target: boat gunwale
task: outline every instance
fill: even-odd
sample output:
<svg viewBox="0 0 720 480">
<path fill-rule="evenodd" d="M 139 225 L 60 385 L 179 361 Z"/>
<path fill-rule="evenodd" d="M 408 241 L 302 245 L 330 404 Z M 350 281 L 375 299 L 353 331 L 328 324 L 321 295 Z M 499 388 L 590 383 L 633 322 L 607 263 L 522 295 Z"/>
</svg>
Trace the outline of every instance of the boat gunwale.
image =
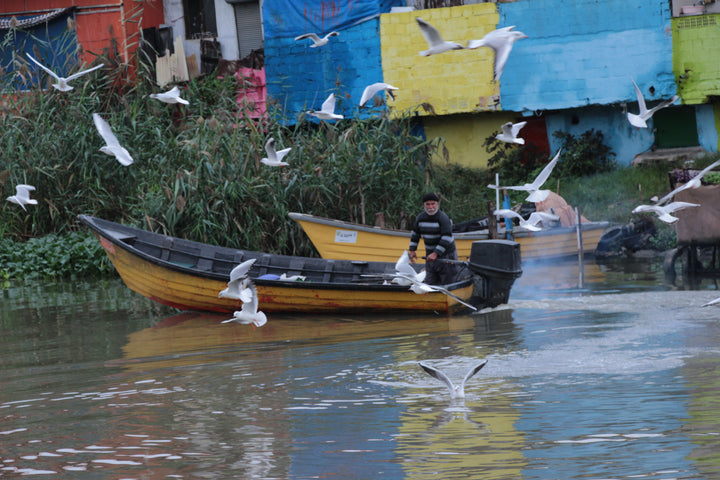
<svg viewBox="0 0 720 480">
<path fill-rule="evenodd" d="M 103 228 L 102 224 L 108 224 L 123 230 L 116 233 L 123 234 L 137 238 L 138 233 L 150 238 L 161 237 L 180 240 L 194 246 L 208 247 L 216 251 L 232 253 L 254 254 L 260 257 L 266 255 L 271 257 L 292 258 L 300 258 L 334 264 L 337 260 L 309 257 L 300 257 L 288 255 L 273 254 L 249 250 L 243 250 L 203 243 L 162 234 L 129 226 L 87 215 L 78 215 L 79 220 L 88 227 L 96 234 L 122 249 L 154 265 L 170 270 L 206 279 L 215 280 L 225 282 L 229 281 L 229 275 L 211 271 L 188 267 L 156 257 L 136 248 L 111 234 L 112 228 Z M 354 290 L 396 292 L 406 292 L 410 287 L 390 283 L 340 282 L 326 282 L 316 281 L 306 282 L 253 278 L 255 285 L 301 289 L 306 290 L 314 289 L 329 290 Z M 473 281 L 473 276 L 442 286 L 451 292 L 471 285 Z M 214 261 L 226 262 L 232 265 L 237 265 L 231 260 L 227 260 L 194 255 L 198 258 L 207 258 Z M 389 262 L 382 262 L 347 260 L 351 262 L 385 264 Z M 193 255 L 173 248 L 167 248 L 188 255 Z M 379 277 L 380 273 L 368 275 Z M 162 248 L 160 244 L 154 243 L 157 247 Z"/>
<path fill-rule="evenodd" d="M 297 222 L 305 221 L 322 225 L 338 228 L 383 235 L 388 235 L 405 237 L 409 238 L 412 233 L 408 230 L 403 230 L 384 227 L 364 225 L 346 221 L 333 219 L 297 212 L 288 213 L 290 218 Z M 557 227 L 541 230 L 536 232 L 522 229 L 512 230 L 512 235 L 518 237 L 551 236 L 561 234 L 573 233 L 577 230 L 576 225 L 564 227 Z M 487 229 L 464 232 L 453 232 L 453 237 L 459 240 L 488 239 L 489 232 Z M 590 221 L 588 222 L 581 222 L 580 227 L 581 231 L 587 231 L 599 229 L 605 229 L 614 223 L 607 221 Z M 507 233 L 505 229 L 500 228 L 497 232 L 501 235 Z"/>
</svg>

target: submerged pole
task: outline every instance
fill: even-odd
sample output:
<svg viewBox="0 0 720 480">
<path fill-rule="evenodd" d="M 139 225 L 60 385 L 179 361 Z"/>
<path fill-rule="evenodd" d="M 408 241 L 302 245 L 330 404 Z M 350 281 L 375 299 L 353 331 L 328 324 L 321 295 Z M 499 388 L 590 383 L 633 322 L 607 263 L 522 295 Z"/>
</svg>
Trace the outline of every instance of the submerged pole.
<svg viewBox="0 0 720 480">
<path fill-rule="evenodd" d="M 578 207 L 575 207 L 575 215 L 577 240 L 578 250 L 579 274 L 579 278 L 578 287 L 583 289 L 584 285 L 584 258 L 582 236 L 581 219 Z"/>
</svg>

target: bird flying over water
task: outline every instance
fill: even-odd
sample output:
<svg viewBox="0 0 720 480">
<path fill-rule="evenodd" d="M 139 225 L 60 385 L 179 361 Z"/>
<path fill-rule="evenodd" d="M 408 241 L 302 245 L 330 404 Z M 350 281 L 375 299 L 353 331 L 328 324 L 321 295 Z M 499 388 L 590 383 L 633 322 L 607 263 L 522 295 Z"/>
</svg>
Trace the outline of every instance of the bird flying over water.
<svg viewBox="0 0 720 480">
<path fill-rule="evenodd" d="M 701 179 L 708 173 L 720 164 L 720 160 L 717 160 L 702 170 L 690 180 L 663 197 L 656 202 L 655 201 L 655 205 L 661 205 L 668 201 L 676 194 L 681 191 L 692 188 L 699 188 L 702 184 Z"/>
<path fill-rule="evenodd" d="M 241 263 L 232 269 L 230 273 L 230 280 L 226 286 L 228 287 L 218 293 L 218 298 L 225 298 L 238 299 L 243 302 L 247 302 L 251 300 L 251 292 L 248 288 L 249 284 L 248 272 L 257 259 L 254 258 Z"/>
<path fill-rule="evenodd" d="M 97 113 L 93 113 L 93 119 L 96 127 L 99 133 L 106 143 L 100 150 L 102 152 L 115 157 L 123 166 L 128 166 L 132 164 L 133 160 L 128 151 L 123 147 L 122 147 L 110 128 L 109 124 Z"/>
<path fill-rule="evenodd" d="M 676 211 L 692 207 L 699 207 L 702 205 L 686 202 L 681 202 L 674 202 L 664 205 L 641 205 L 632 210 L 632 213 L 641 213 L 650 212 L 655 213 L 658 217 L 658 219 L 666 223 L 671 224 L 677 222 L 679 219 L 671 214 Z"/>
<path fill-rule="evenodd" d="M 270 137 L 267 141 L 265 145 L 265 149 L 268 156 L 267 158 L 262 158 L 260 163 L 270 166 L 286 166 L 290 164 L 281 160 L 288 154 L 291 149 L 291 147 L 286 148 L 279 151 L 275 151 L 275 142 L 273 137 Z"/>
<path fill-rule="evenodd" d="M 437 29 L 422 19 L 423 18 L 415 17 L 422 34 L 429 46 L 429 50 L 420 51 L 419 55 L 424 56 L 428 56 L 445 52 L 449 50 L 464 49 L 464 47 L 456 42 L 448 41 L 444 41 Z"/>
<path fill-rule="evenodd" d="M 546 182 L 558 161 L 561 152 L 561 148 L 555 156 L 541 172 L 532 183 L 527 183 L 521 186 L 504 186 L 488 185 L 489 188 L 496 189 L 501 189 L 520 190 L 529 192 L 528 198 L 527 196 L 525 201 L 532 202 L 541 202 L 545 200 L 549 194 L 550 190 L 541 190 L 542 185 Z"/>
<path fill-rule="evenodd" d="M 158 93 L 150 94 L 149 97 L 160 101 L 165 103 L 172 104 L 180 103 L 181 104 L 188 105 L 190 102 L 180 97 L 180 92 L 179 87 L 175 86 L 170 90 L 163 93 Z"/>
<path fill-rule="evenodd" d="M 639 107 L 639 114 L 634 114 L 627 111 L 627 118 L 632 125 L 639 128 L 647 128 L 647 121 L 652 117 L 654 113 L 661 109 L 671 105 L 679 98 L 676 94 L 670 99 L 660 103 L 651 109 L 647 109 L 643 94 L 633 79 L 631 79 L 633 83 Z"/>
<path fill-rule="evenodd" d="M 244 301 L 240 311 L 235 311 L 232 318 L 224 321 L 222 323 L 236 322 L 242 324 L 251 324 L 256 327 L 260 327 L 267 323 L 267 318 L 264 312 L 258 310 L 258 300 L 256 287 L 252 281 L 250 281 L 247 287 L 250 291 L 250 297 L 248 301 Z"/>
<path fill-rule="evenodd" d="M 328 97 L 323 103 L 320 110 L 314 111 L 308 111 L 307 114 L 315 117 L 319 119 L 328 120 L 336 119 L 334 120 L 344 119 L 343 115 L 337 114 L 334 113 L 336 100 L 333 92 Z"/>
<path fill-rule="evenodd" d="M 519 226 L 531 231 L 539 231 L 543 228 L 536 226 L 541 222 L 545 224 L 550 222 L 559 220 L 560 216 L 544 212 L 532 212 L 527 220 L 526 220 L 518 213 L 510 209 L 500 209 L 493 212 L 495 216 L 507 218 L 515 218 L 519 219 Z"/>
<path fill-rule="evenodd" d="M 295 41 L 301 40 L 306 38 L 310 38 L 314 43 L 309 47 L 314 48 L 320 47 L 326 45 L 329 41 L 330 37 L 337 36 L 339 35 L 339 32 L 333 31 L 321 38 L 315 33 L 308 33 L 295 37 Z"/>
<path fill-rule="evenodd" d="M 465 393 L 464 388 L 467 382 L 471 378 L 486 365 L 487 360 L 477 364 L 469 370 L 459 385 L 455 385 L 444 372 L 436 368 L 419 361 L 418 363 L 429 375 L 445 384 L 450 391 L 452 398 L 465 398 Z"/>
<path fill-rule="evenodd" d="M 23 210 L 27 211 L 26 205 L 35 205 L 38 203 L 36 199 L 30 199 L 30 191 L 35 191 L 35 187 L 31 185 L 23 184 L 17 184 L 16 187 L 16 194 L 11 196 L 7 197 L 7 201 L 20 205 L 23 209 Z"/>
<path fill-rule="evenodd" d="M 502 73 L 505 65 L 515 42 L 520 39 L 528 37 L 524 33 L 517 31 L 513 31 L 514 26 L 508 26 L 491 31 L 479 40 L 469 40 L 467 49 L 476 49 L 482 47 L 487 47 L 493 49 L 495 58 L 494 63 L 494 79 L 497 83 Z"/>
<path fill-rule="evenodd" d="M 68 84 L 69 82 L 81 76 L 103 67 L 104 63 L 91 68 L 78 72 L 67 77 L 60 77 L 51 70 L 43 65 L 29 54 L 26 51 L 26 55 L 37 65 L 55 79 L 57 83 L 53 84 L 53 87 L 58 90 L 64 92 L 72 90 L 74 87 Z"/>
<path fill-rule="evenodd" d="M 518 138 L 519 131 L 528 123 L 524 121 L 515 124 L 508 122 L 502 125 L 502 133 L 496 136 L 495 138 L 501 141 L 509 143 L 524 144 L 525 140 L 521 138 Z"/>
<path fill-rule="evenodd" d="M 394 100 L 393 90 L 398 90 L 398 88 L 383 82 L 378 82 L 367 86 L 364 90 L 359 104 L 361 107 L 377 94 L 379 92 L 384 90 L 386 93 L 388 95 Z"/>
</svg>

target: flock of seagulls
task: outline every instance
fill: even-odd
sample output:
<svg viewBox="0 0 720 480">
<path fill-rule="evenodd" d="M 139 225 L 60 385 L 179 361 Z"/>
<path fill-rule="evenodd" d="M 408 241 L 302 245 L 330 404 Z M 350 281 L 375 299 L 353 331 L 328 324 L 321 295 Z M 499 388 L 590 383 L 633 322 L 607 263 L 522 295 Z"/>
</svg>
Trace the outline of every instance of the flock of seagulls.
<svg viewBox="0 0 720 480">
<path fill-rule="evenodd" d="M 416 20 L 423 36 L 428 44 L 429 48 L 418 53 L 422 56 L 428 56 L 443 53 L 451 50 L 468 49 L 476 49 L 482 47 L 491 48 L 494 52 L 495 57 L 494 64 L 494 80 L 497 82 L 499 80 L 514 44 L 517 40 L 528 37 L 523 33 L 514 30 L 514 26 L 503 27 L 492 31 L 485 35 L 482 39 L 469 41 L 467 47 L 452 41 L 445 41 L 436 28 L 421 18 L 417 17 Z"/>
<path fill-rule="evenodd" d="M 668 203 L 677 193 L 689 189 L 698 189 L 702 184 L 702 178 L 716 167 L 720 166 L 720 160 L 717 160 L 702 170 L 691 179 L 673 190 L 663 197 L 657 200 L 651 205 L 641 205 L 633 209 L 632 213 L 655 213 L 658 219 L 668 224 L 672 224 L 678 221 L 678 217 L 671 215 L 675 212 L 684 209 L 694 207 L 700 207 L 700 204 L 679 201 L 675 201 Z"/>
<path fill-rule="evenodd" d="M 98 132 L 105 142 L 104 146 L 98 150 L 117 159 L 121 165 L 126 166 L 133 164 L 134 160 L 126 148 L 122 146 L 106 121 L 98 113 L 93 113 L 92 118 Z M 75 89 L 69 82 L 105 66 L 101 64 L 94 67 L 82 70 L 67 77 L 61 77 L 41 63 L 27 52 L 27 57 L 56 81 L 52 86 L 60 92 L 67 92 Z M 37 200 L 30 198 L 30 192 L 35 191 L 35 186 L 22 184 L 16 186 L 16 195 L 7 197 L 7 201 L 18 204 L 27 212 L 26 205 L 37 205 Z M 180 89 L 176 86 L 167 92 L 148 95 L 152 98 L 168 104 L 180 103 L 188 106 L 188 101 L 180 98 Z"/>
</svg>

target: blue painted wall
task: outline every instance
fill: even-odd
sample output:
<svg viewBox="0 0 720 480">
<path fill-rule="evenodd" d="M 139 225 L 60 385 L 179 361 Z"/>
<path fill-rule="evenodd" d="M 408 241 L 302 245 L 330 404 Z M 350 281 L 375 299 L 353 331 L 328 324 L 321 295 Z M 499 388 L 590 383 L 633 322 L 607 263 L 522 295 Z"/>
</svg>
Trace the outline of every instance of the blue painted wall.
<svg viewBox="0 0 720 480">
<path fill-rule="evenodd" d="M 297 122 L 300 115 L 305 111 L 319 109 L 327 97 L 334 92 L 336 97 L 336 112 L 346 117 L 363 118 L 377 115 L 377 107 L 359 109 L 358 104 L 365 86 L 383 80 L 380 50 L 379 14 L 390 10 L 392 5 L 401 5 L 403 1 L 350 2 L 347 8 L 354 11 L 358 16 L 349 18 L 344 14 L 324 20 L 322 34 L 336 29 L 341 35 L 332 38 L 326 46 L 311 49 L 311 40 L 294 41 L 296 36 L 313 31 L 313 23 L 306 19 L 316 14 L 282 16 L 278 14 L 279 7 L 288 2 L 267 0 L 263 7 L 263 17 L 265 32 L 265 62 L 268 96 L 277 104 L 284 116 L 283 122 L 290 124 Z M 313 7 L 322 10 L 322 2 L 307 1 L 306 12 L 312 12 Z M 356 3 L 364 3 L 366 8 L 358 9 Z M 344 12 L 339 6 L 337 12 Z"/>
<path fill-rule="evenodd" d="M 672 61 L 671 13 L 668 0 L 575 0 L 568 2 L 553 0 L 533 0 L 498 4 L 500 19 L 499 26 L 514 25 L 529 37 L 516 42 L 504 71 L 500 87 L 502 109 L 515 111 L 574 108 L 584 106 L 636 101 L 631 76 L 646 93 L 646 101 L 669 98 L 676 93 Z M 652 85 L 654 94 L 648 93 Z"/>
</svg>

